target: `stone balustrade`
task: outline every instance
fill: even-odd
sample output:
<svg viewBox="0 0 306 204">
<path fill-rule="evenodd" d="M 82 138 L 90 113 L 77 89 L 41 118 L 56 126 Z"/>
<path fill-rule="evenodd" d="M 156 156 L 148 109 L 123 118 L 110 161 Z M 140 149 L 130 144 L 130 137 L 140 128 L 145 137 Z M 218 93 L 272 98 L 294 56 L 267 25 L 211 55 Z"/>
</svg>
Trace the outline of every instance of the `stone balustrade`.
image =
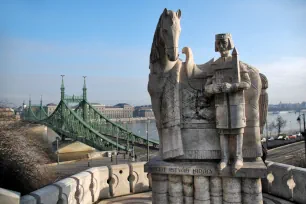
<svg viewBox="0 0 306 204">
<path fill-rule="evenodd" d="M 9 203 L 12 204 L 19 204 L 20 200 L 20 193 L 18 192 L 11 191 L 6 189 L 0 188 L 0 203 L 3 204 Z"/>
<path fill-rule="evenodd" d="M 168 186 L 169 178 L 165 175 L 158 175 L 158 178 L 153 178 L 153 185 L 155 180 L 161 180 L 151 188 L 152 180 L 151 176 L 144 172 L 144 162 L 135 163 L 96 167 L 84 171 L 37 190 L 27 195 L 20 197 L 19 193 L 6 190 L 0 188 L 0 199 L 1 203 L 7 203 L 6 200 L 13 204 L 38 204 L 42 203 L 46 204 L 57 203 L 77 204 L 78 203 L 91 204 L 97 201 L 113 197 L 130 194 L 143 192 L 151 190 L 153 194 L 158 194 L 159 196 L 155 197 L 157 204 L 167 198 L 166 191 Z M 306 169 L 278 163 L 271 162 L 267 161 L 267 177 L 262 180 L 262 188 L 263 192 L 292 201 L 296 203 L 306 203 Z M 194 189 L 189 187 L 191 182 L 190 176 L 170 178 L 172 188 L 170 192 L 174 200 L 179 196 L 177 192 L 183 192 L 184 200 L 187 201 L 189 200 L 188 194 L 196 194 L 200 200 L 205 197 L 204 188 L 199 188 L 194 193 Z M 220 186 L 220 180 L 212 181 L 210 189 L 212 198 L 218 201 L 220 192 L 215 187 Z M 174 188 L 177 182 L 182 182 L 181 189 L 178 191 Z M 204 184 L 206 180 L 196 180 L 195 183 Z"/>
<path fill-rule="evenodd" d="M 113 197 L 148 191 L 150 190 L 148 174 L 144 172 L 144 166 L 145 162 L 136 162 L 138 163 L 122 164 L 91 168 L 85 171 L 79 173 L 35 191 L 27 195 L 21 197 L 20 204 L 50 204 L 59 203 L 76 204 L 80 203 L 85 204 L 91 204 L 101 200 Z"/>
<path fill-rule="evenodd" d="M 306 169 L 289 165 L 266 161 L 267 169 L 267 177 L 262 180 L 262 184 L 263 192 L 277 196 L 283 198 L 287 200 L 294 201 L 295 203 L 306 204 Z"/>
</svg>

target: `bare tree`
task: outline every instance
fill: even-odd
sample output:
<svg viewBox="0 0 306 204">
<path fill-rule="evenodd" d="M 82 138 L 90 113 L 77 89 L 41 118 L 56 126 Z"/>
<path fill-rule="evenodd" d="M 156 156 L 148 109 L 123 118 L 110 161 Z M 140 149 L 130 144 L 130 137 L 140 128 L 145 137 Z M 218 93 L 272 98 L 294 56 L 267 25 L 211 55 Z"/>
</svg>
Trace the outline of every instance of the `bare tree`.
<svg viewBox="0 0 306 204">
<path fill-rule="evenodd" d="M 31 140 L 27 134 L 28 128 L 34 126 L 34 125 L 19 121 L 11 123 L 0 123 L 0 186 L 5 188 L 20 192 L 23 194 L 31 193 L 30 192 L 42 187 L 56 180 L 56 175 L 52 172 L 47 169 L 41 167 L 42 164 L 49 163 L 50 161 L 48 157 L 44 151 L 39 147 L 35 140 Z"/>
<path fill-rule="evenodd" d="M 274 128 L 276 128 L 278 132 L 278 136 L 280 134 L 282 129 L 286 126 L 287 121 L 285 120 L 279 115 L 275 121 L 273 123 Z"/>
<path fill-rule="evenodd" d="M 272 133 L 273 129 L 275 129 L 276 126 L 274 121 L 272 122 L 268 125 L 268 129 L 270 132 L 270 137 L 271 135 L 271 131 Z"/>
</svg>

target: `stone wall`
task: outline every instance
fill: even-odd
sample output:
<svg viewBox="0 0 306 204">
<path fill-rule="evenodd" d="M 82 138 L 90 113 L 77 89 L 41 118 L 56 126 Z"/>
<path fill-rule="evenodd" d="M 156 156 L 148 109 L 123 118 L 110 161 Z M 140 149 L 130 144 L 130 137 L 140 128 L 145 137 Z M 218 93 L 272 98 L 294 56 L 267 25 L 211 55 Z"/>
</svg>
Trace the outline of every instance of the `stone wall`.
<svg viewBox="0 0 306 204">
<path fill-rule="evenodd" d="M 246 204 L 263 203 L 261 180 L 256 178 L 222 177 L 218 177 L 182 175 L 152 174 L 152 203 L 155 204 L 167 203 L 172 204 L 219 204 L 223 203 L 226 204 L 230 204 L 234 203 L 239 204 L 243 203 Z"/>
<path fill-rule="evenodd" d="M 60 203 L 75 204 L 79 203 L 86 204 L 91 204 L 97 201 L 113 197 L 148 191 L 151 189 L 148 174 L 144 172 L 144 166 L 145 162 L 136 162 L 138 163 L 123 164 L 91 168 L 85 171 L 79 173 L 35 191 L 27 195 L 21 197 L 20 204 L 38 204 L 42 203 L 47 204 Z"/>
<path fill-rule="evenodd" d="M 283 198 L 287 200 L 294 201 L 295 203 L 306 204 L 306 169 L 289 165 L 266 161 L 267 169 L 267 177 L 262 180 L 262 184 L 263 192 L 277 196 Z"/>
<path fill-rule="evenodd" d="M 79 173 L 35 191 L 27 195 L 21 197 L 20 204 L 61 203 L 66 203 L 70 204 L 81 203 L 90 204 L 100 200 L 123 195 L 144 192 L 152 189 L 152 194 L 158 194 L 156 202 L 162 201 L 167 198 L 166 196 L 169 180 L 171 193 L 174 200 L 183 197 L 187 202 L 191 194 L 196 194 L 199 200 L 203 200 L 206 195 L 204 192 L 206 188 L 202 184 L 206 181 L 202 177 L 194 181 L 196 185 L 201 184 L 202 187 L 194 189 L 189 187 L 192 181 L 189 176 L 178 177 L 168 179 L 168 176 L 159 175 L 158 178 L 154 178 L 153 185 L 156 180 L 160 181 L 151 188 L 152 181 L 150 176 L 144 172 L 144 166 L 145 162 L 134 163 L 121 165 L 115 165 L 100 167 L 95 167 Z M 302 204 L 306 203 L 306 169 L 278 163 L 271 162 L 267 161 L 268 174 L 267 178 L 262 179 L 262 188 L 263 192 Z M 13 203 L 19 203 L 19 193 L 8 191 L 4 189 L 0 189 L 0 203 L 6 199 Z M 210 200 L 217 200 L 221 197 L 218 186 L 222 184 L 217 180 L 210 180 Z M 177 182 L 183 183 L 182 188 L 178 190 L 175 188 Z M 245 198 L 251 192 L 245 192 Z M 232 192 L 227 195 L 234 195 Z"/>
</svg>

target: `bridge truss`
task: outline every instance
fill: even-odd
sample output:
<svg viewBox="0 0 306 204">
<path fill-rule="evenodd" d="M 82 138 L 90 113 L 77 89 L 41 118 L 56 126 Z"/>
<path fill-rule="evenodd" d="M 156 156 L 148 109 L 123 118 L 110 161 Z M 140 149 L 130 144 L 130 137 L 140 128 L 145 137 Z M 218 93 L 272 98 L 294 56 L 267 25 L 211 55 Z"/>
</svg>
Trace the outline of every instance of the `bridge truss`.
<svg viewBox="0 0 306 204">
<path fill-rule="evenodd" d="M 61 136 L 70 138 L 88 145 L 102 151 L 107 150 L 112 150 L 116 149 L 119 150 L 130 151 L 134 145 L 146 147 L 148 144 L 151 148 L 158 149 L 159 147 L 159 141 L 149 140 L 137 135 L 125 128 L 120 124 L 114 123 L 108 118 L 92 106 L 87 100 L 87 91 L 85 78 L 84 76 L 83 96 L 71 96 L 65 95 L 65 90 L 63 77 L 62 75 L 61 95 L 61 99 L 53 113 L 48 116 L 42 105 L 42 100 L 41 98 L 40 106 L 35 108 L 31 104 L 31 98 L 29 101 L 29 107 L 25 110 L 23 119 L 27 121 L 45 125 L 52 129 Z M 74 111 L 69 105 L 69 103 L 78 103 Z"/>
</svg>

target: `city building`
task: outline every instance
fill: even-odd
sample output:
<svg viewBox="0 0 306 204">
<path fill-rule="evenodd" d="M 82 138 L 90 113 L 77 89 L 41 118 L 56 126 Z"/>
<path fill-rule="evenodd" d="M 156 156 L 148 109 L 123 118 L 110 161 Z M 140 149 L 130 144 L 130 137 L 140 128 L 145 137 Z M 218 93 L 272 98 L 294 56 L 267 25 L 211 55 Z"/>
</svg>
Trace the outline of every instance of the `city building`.
<svg viewBox="0 0 306 204">
<path fill-rule="evenodd" d="M 119 103 L 113 106 L 108 106 L 103 104 L 97 103 L 91 103 L 91 104 L 96 110 L 100 112 L 105 116 L 112 119 L 126 118 L 141 117 L 154 118 L 154 114 L 151 105 L 146 105 L 133 107 L 132 105 L 125 103 Z M 43 107 L 44 108 L 47 114 L 50 115 L 54 112 L 58 104 L 50 103 Z M 32 110 L 36 108 L 32 106 Z M 71 108 L 73 109 L 77 106 L 75 106 Z"/>
<path fill-rule="evenodd" d="M 133 114 L 134 117 L 147 117 L 151 118 L 154 117 L 154 112 L 153 114 L 152 106 L 150 105 L 145 105 L 143 106 L 136 106 Z"/>
<path fill-rule="evenodd" d="M 120 103 L 114 106 L 106 106 L 102 104 L 98 103 L 91 103 L 92 106 L 98 111 L 109 118 L 129 118 L 133 117 L 133 115 L 134 107 L 128 104 L 124 103 Z M 44 107 L 48 115 L 51 115 L 55 110 L 58 104 L 50 103 Z M 71 108 L 74 109 L 75 107 Z"/>
<path fill-rule="evenodd" d="M 132 118 L 133 116 L 134 107 L 128 104 L 124 103 L 120 103 L 113 106 L 104 106 L 104 108 L 100 105 L 93 105 L 96 109 L 100 111 L 101 113 L 109 118 Z"/>
<path fill-rule="evenodd" d="M 272 112 L 277 111 L 294 111 L 298 112 L 306 108 L 306 102 L 304 101 L 300 103 L 283 103 L 281 102 L 277 104 L 269 104 L 268 106 L 268 110 Z"/>
<path fill-rule="evenodd" d="M 97 110 L 102 113 L 105 111 L 105 105 L 104 104 L 96 103 L 91 103 L 92 106 Z"/>
<path fill-rule="evenodd" d="M 50 104 L 47 104 L 44 108 L 46 112 L 48 115 L 48 116 L 52 114 L 55 110 L 57 106 L 57 104 L 52 103 L 48 103 Z"/>
</svg>

